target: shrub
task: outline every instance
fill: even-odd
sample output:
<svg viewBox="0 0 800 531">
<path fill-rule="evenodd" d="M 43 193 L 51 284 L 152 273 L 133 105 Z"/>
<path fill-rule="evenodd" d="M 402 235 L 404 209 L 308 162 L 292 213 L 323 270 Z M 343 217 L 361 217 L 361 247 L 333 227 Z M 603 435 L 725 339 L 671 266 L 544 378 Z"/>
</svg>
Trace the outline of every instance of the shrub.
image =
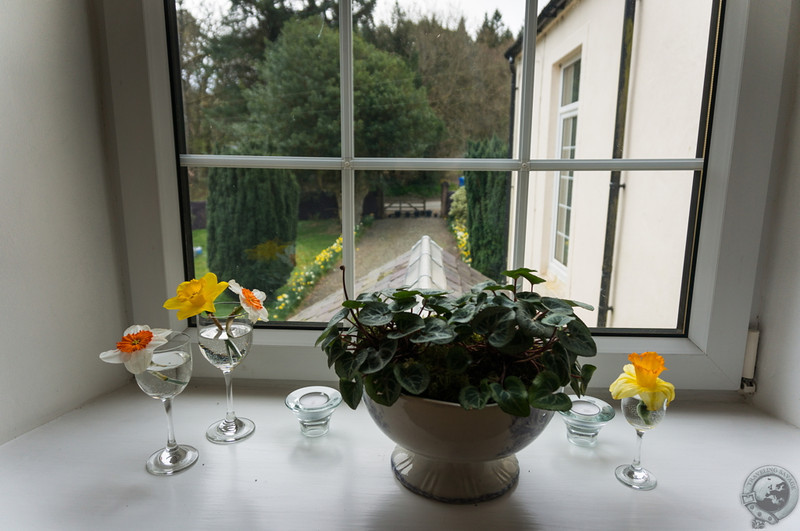
<svg viewBox="0 0 800 531">
<path fill-rule="evenodd" d="M 472 260 L 472 267 L 493 279 L 500 280 L 502 273 L 506 268 L 508 223 L 508 200 L 510 177 L 507 172 L 470 171 L 465 173 L 465 184 L 467 203 L 467 229 Z M 469 143 L 467 157 L 472 158 L 497 158 L 506 157 L 508 147 L 495 135 L 489 140 Z"/>
</svg>

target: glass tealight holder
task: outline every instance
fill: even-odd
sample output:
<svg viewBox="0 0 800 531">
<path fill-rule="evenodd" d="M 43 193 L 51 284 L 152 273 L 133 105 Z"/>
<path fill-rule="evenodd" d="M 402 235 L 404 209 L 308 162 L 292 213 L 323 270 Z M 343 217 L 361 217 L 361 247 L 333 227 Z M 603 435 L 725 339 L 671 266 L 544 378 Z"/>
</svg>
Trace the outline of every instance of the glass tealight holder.
<svg viewBox="0 0 800 531">
<path fill-rule="evenodd" d="M 293 411 L 299 422 L 302 434 L 308 437 L 318 437 L 326 434 L 329 430 L 330 419 L 336 407 L 341 403 L 342 399 L 340 392 L 332 388 L 321 386 L 311 386 L 296 390 L 287 396 L 285 402 L 288 408 Z"/>
<path fill-rule="evenodd" d="M 560 413 L 566 425 L 567 431 L 567 439 L 575 445 L 585 447 L 594 447 L 597 443 L 598 435 L 602 427 L 615 417 L 614 408 L 602 400 L 587 396 L 578 397 L 571 394 L 572 408 L 568 411 L 561 411 Z"/>
</svg>

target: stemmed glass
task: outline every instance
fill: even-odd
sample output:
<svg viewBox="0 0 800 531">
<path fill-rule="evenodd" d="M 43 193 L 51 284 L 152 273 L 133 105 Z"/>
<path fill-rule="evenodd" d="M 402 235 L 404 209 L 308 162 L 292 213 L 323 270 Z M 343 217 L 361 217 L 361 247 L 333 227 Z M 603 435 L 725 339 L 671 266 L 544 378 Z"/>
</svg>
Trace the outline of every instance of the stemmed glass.
<svg viewBox="0 0 800 531">
<path fill-rule="evenodd" d="M 650 472 L 640 466 L 642 440 L 645 432 L 652 429 L 661 422 L 666 413 L 667 399 L 663 400 L 658 408 L 649 411 L 646 404 L 637 396 L 622 399 L 621 408 L 625 418 L 636 430 L 637 439 L 636 454 L 631 464 L 618 466 L 614 472 L 618 480 L 629 487 L 640 490 L 651 490 L 655 488 L 657 483 L 656 477 Z"/>
<path fill-rule="evenodd" d="M 184 390 L 190 379 L 192 371 L 192 361 L 189 336 L 183 333 L 173 333 L 169 338 L 167 343 L 156 348 L 151 362 L 146 371 L 136 374 L 137 385 L 148 395 L 162 401 L 166 412 L 168 428 L 168 435 L 166 447 L 153 453 L 146 462 L 146 470 L 153 475 L 170 475 L 192 466 L 198 458 L 198 452 L 194 447 L 186 445 L 178 445 L 175 440 L 172 413 L 172 399 Z"/>
<path fill-rule="evenodd" d="M 221 370 L 225 380 L 227 403 L 227 412 L 225 418 L 212 424 L 205 434 L 209 441 L 219 444 L 234 443 L 245 439 L 254 433 L 255 427 L 253 421 L 246 418 L 237 417 L 233 409 L 232 371 L 245 357 L 251 347 L 253 326 L 246 313 L 241 313 L 231 316 L 232 312 L 238 307 L 238 303 L 217 302 L 215 305 L 216 311 L 214 316 L 202 315 L 198 316 L 199 322 L 198 342 L 202 355 L 213 365 Z"/>
</svg>

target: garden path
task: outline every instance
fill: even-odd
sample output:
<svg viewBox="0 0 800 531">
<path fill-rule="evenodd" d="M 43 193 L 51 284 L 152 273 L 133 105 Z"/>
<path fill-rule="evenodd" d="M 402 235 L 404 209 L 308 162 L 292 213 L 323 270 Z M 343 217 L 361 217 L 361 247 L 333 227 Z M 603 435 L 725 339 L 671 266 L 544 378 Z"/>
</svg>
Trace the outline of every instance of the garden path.
<svg viewBox="0 0 800 531">
<path fill-rule="evenodd" d="M 422 236 L 427 235 L 446 251 L 458 257 L 458 250 L 455 238 L 448 228 L 446 220 L 439 217 L 401 218 L 376 219 L 363 233 L 356 243 L 356 276 L 359 277 L 381 266 L 408 251 Z M 339 263 L 317 283 L 298 308 L 298 312 L 320 301 L 332 293 L 342 290 L 342 278 Z"/>
</svg>

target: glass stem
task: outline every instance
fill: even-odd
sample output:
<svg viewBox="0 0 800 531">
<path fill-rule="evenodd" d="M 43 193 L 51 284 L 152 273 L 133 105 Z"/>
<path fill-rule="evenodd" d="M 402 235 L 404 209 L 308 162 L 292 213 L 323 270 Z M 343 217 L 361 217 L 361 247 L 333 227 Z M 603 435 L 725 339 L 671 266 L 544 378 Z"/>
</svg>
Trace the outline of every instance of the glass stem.
<svg viewBox="0 0 800 531">
<path fill-rule="evenodd" d="M 234 423 L 236 419 L 233 404 L 232 377 L 231 371 L 227 370 L 222 372 L 225 380 L 226 391 L 227 409 L 225 421 L 226 424 Z"/>
<path fill-rule="evenodd" d="M 642 471 L 641 470 L 640 462 L 641 458 L 641 453 L 642 443 L 644 431 L 636 429 L 637 440 L 636 449 L 636 453 L 633 461 L 631 465 L 636 472 Z"/>
<path fill-rule="evenodd" d="M 166 450 L 167 452 L 172 453 L 177 447 L 175 439 L 174 428 L 172 414 L 172 398 L 163 398 L 162 402 L 164 405 L 165 410 L 167 419 L 168 435 Z"/>
</svg>

